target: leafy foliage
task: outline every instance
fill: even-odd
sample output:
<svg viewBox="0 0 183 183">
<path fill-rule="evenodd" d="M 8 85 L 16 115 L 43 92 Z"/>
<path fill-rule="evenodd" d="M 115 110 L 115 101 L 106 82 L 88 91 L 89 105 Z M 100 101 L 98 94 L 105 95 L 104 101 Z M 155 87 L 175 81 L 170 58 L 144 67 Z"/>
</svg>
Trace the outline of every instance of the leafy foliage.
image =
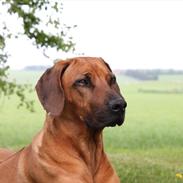
<svg viewBox="0 0 183 183">
<path fill-rule="evenodd" d="M 62 23 L 61 19 L 62 9 L 62 3 L 58 0 L 2 0 L 0 3 L 0 8 L 6 9 L 4 16 L 2 12 L 0 15 L 2 23 L 0 29 L 1 30 L 0 35 L 0 94 L 6 96 L 12 96 L 10 95 L 15 94 L 20 98 L 20 102 L 19 106 L 25 105 L 29 110 L 33 111 L 33 101 L 28 101 L 25 96 L 25 90 L 29 89 L 30 91 L 30 86 L 26 85 L 20 85 L 13 81 L 8 81 L 8 71 L 9 67 L 7 64 L 9 54 L 5 51 L 6 47 L 6 40 L 13 38 L 11 37 L 18 38 L 21 36 L 26 36 L 38 49 L 43 49 L 43 53 L 47 48 L 53 48 L 67 52 L 74 49 L 74 44 L 72 41 L 72 37 L 68 35 L 69 30 L 76 26 L 68 26 Z M 17 32 L 11 31 L 6 24 L 6 20 L 6 16 L 13 16 L 17 16 L 17 24 L 20 24 L 22 28 Z M 5 20 L 2 21 L 3 17 Z"/>
</svg>

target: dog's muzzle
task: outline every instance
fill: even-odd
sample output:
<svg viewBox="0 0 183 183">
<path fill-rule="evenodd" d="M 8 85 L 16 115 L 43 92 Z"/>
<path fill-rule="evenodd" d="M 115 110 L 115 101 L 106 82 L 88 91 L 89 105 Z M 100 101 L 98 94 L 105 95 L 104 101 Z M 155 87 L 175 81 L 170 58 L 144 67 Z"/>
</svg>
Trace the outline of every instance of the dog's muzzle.
<svg viewBox="0 0 183 183">
<path fill-rule="evenodd" d="M 92 111 L 92 113 L 88 114 L 85 120 L 88 127 L 96 129 L 101 129 L 105 127 L 112 127 L 118 125 L 120 125 L 119 126 L 123 124 L 125 117 L 125 110 L 127 106 L 127 104 L 125 100 L 123 98 L 119 97 L 118 98 L 114 98 L 109 100 L 108 101 L 102 108 L 98 106 L 99 107 L 94 107 L 95 110 Z"/>
<path fill-rule="evenodd" d="M 116 124 L 120 126 L 124 122 L 125 114 L 125 110 L 127 106 L 127 105 L 126 101 L 123 98 L 119 97 L 121 98 L 116 98 L 109 101 L 108 103 L 108 107 L 110 112 L 109 123 L 108 122 L 107 126 L 115 126 Z"/>
</svg>

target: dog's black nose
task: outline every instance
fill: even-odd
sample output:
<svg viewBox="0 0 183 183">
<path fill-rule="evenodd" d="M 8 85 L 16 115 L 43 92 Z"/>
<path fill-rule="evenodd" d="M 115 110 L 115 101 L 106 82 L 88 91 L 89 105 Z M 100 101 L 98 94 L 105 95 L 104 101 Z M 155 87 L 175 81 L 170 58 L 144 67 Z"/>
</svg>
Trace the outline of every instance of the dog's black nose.
<svg viewBox="0 0 183 183">
<path fill-rule="evenodd" d="M 109 102 L 109 106 L 112 112 L 123 112 L 127 106 L 127 104 L 125 100 L 120 98 L 121 99 L 114 99 L 110 101 Z"/>
</svg>

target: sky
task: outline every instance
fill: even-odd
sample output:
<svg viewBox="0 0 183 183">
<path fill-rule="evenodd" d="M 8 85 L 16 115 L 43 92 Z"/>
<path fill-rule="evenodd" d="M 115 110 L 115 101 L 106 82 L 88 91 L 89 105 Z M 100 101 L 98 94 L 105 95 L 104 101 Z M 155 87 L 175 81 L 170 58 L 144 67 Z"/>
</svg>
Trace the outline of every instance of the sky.
<svg viewBox="0 0 183 183">
<path fill-rule="evenodd" d="M 179 0 L 127 0 L 63 0 L 63 21 L 68 25 L 77 25 L 77 28 L 72 29 L 72 35 L 76 44 L 76 49 L 75 53 L 64 54 L 60 52 L 53 52 L 50 57 L 50 59 L 45 58 L 42 53 L 25 40 L 21 38 L 18 42 L 12 39 L 8 43 L 8 49 L 11 50 L 11 56 L 8 63 L 9 63 L 12 69 L 20 69 L 28 65 L 39 65 L 43 64 L 47 65 L 51 65 L 53 60 L 59 58 L 64 59 L 68 57 L 80 56 L 82 52 L 87 56 L 92 56 L 103 57 L 110 65 L 114 69 L 146 69 L 161 68 L 165 69 L 169 68 L 178 69 L 183 69 L 183 1 Z"/>
</svg>

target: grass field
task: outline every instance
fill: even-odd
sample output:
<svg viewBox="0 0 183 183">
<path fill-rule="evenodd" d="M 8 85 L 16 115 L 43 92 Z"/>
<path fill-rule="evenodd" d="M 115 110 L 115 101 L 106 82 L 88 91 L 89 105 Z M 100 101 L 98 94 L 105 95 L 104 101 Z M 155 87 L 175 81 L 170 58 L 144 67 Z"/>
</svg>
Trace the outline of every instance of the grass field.
<svg viewBox="0 0 183 183">
<path fill-rule="evenodd" d="M 183 173 L 183 93 L 177 93 L 172 91 L 183 91 L 183 75 L 169 76 L 164 75 L 157 81 L 148 81 L 142 82 L 122 76 L 118 76 L 118 82 L 123 93 L 128 103 L 126 118 L 124 125 L 120 127 L 112 128 L 106 128 L 104 131 L 105 148 L 109 155 L 123 183 L 181 183 L 183 180 L 176 177 L 176 173 Z M 39 103 L 35 93 L 27 94 L 27 97 L 35 99 L 35 113 L 31 113 L 22 108 L 16 109 L 18 102 L 17 97 L 12 97 L 8 100 L 2 96 L 0 99 L 0 146 L 16 149 L 20 148 L 31 142 L 31 140 L 34 135 L 42 127 L 44 119 L 44 112 Z M 38 72 L 11 72 L 11 78 L 16 77 L 18 82 L 22 83 L 27 82 L 34 84 L 40 75 Z M 141 91 L 150 91 L 148 92 L 139 92 Z"/>
</svg>

